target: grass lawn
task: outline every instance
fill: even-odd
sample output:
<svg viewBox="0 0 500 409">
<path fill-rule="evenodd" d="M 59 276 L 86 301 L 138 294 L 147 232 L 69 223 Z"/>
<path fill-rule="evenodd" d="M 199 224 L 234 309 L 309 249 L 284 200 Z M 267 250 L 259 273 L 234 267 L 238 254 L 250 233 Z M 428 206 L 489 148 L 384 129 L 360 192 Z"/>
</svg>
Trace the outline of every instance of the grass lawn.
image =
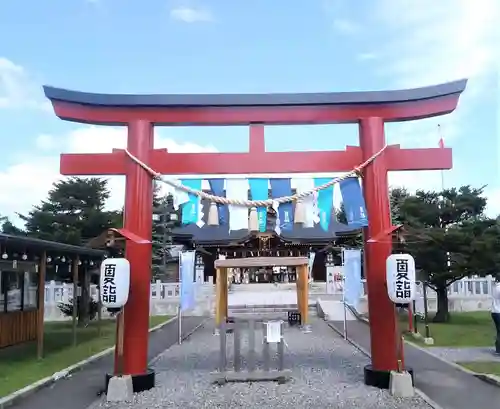
<svg viewBox="0 0 500 409">
<path fill-rule="evenodd" d="M 500 362 L 481 362 L 477 361 L 475 362 L 459 362 L 458 364 L 468 369 L 477 373 L 488 374 L 492 374 L 500 377 Z"/>
<path fill-rule="evenodd" d="M 114 345 L 115 339 L 115 322 L 107 320 L 101 322 L 101 337 L 98 337 L 97 322 L 92 322 L 87 328 L 77 328 L 77 346 L 72 348 L 72 322 L 45 322 L 44 352 L 45 356 L 43 360 L 36 360 L 36 343 L 28 343 L 11 347 L 0 349 L 0 397 L 5 396 L 34 382 L 51 375 L 88 357 Z M 170 316 L 156 316 L 150 318 L 150 328 L 169 320 Z"/>
<path fill-rule="evenodd" d="M 434 346 L 451 347 L 478 347 L 487 346 L 491 347 L 494 344 L 495 334 L 494 326 L 489 312 L 481 311 L 476 312 L 471 312 L 451 313 L 451 320 L 447 323 L 431 323 L 432 317 L 429 317 L 430 336 L 434 339 Z M 425 336 L 425 330 L 424 323 L 419 321 L 417 326 L 419 333 Z M 406 328 L 407 328 L 407 323 L 400 324 Z M 424 345 L 422 341 L 418 343 Z M 400 318 L 404 321 L 404 317 Z"/>
</svg>

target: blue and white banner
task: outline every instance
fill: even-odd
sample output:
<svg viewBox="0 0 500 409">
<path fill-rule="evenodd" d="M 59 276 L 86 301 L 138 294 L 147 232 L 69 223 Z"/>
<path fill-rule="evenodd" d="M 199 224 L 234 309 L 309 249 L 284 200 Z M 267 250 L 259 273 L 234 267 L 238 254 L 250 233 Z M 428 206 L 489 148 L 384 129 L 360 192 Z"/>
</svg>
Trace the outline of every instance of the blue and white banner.
<svg viewBox="0 0 500 409">
<path fill-rule="evenodd" d="M 293 214 L 293 207 L 291 202 L 287 202 L 289 203 L 280 204 L 278 208 L 279 230 L 292 230 L 294 221 Z M 270 179 L 270 182 L 272 194 L 272 198 L 278 198 L 286 196 L 290 196 L 292 193 L 291 183 L 291 179 L 287 178 L 278 178 L 274 179 Z"/>
<path fill-rule="evenodd" d="M 208 181 L 213 195 L 220 197 L 226 197 L 224 186 L 225 182 L 225 179 L 209 179 Z M 217 204 L 219 220 L 219 225 L 228 225 L 229 219 L 229 210 L 227 205 Z"/>
<path fill-rule="evenodd" d="M 244 201 L 248 200 L 248 188 L 249 190 L 248 179 L 226 179 L 226 198 L 239 201 Z M 236 231 L 246 229 L 248 229 L 248 208 L 245 206 L 229 205 L 229 227 L 230 231 Z"/>
<path fill-rule="evenodd" d="M 319 216 L 319 223 L 321 227 L 324 231 L 328 231 L 331 220 L 331 218 L 333 207 L 333 200 L 334 190 L 333 185 L 325 189 L 319 191 L 317 195 L 317 205 Z M 331 178 L 314 178 L 314 186 L 317 187 L 325 184 L 331 181 Z"/>
<path fill-rule="evenodd" d="M 269 193 L 269 179 L 261 178 L 252 178 L 248 180 L 249 183 L 252 200 L 267 200 Z M 267 216 L 267 209 L 264 207 L 259 207 L 257 210 L 259 226 L 259 232 L 266 232 Z"/>
<path fill-rule="evenodd" d="M 355 250 L 343 250 L 343 259 L 344 263 L 343 267 L 344 283 L 344 300 L 345 304 L 357 309 L 363 290 L 363 284 L 361 278 L 361 250 L 353 249 Z"/>
<path fill-rule="evenodd" d="M 187 251 L 185 252 L 181 252 L 179 258 L 179 266 L 180 272 L 179 276 L 180 280 L 180 310 L 184 311 L 195 307 L 195 287 L 194 282 L 195 260 L 195 251 Z"/>
<path fill-rule="evenodd" d="M 368 226 L 368 220 L 364 198 L 362 194 L 361 187 L 358 178 L 354 177 L 350 177 L 339 182 L 339 185 L 342 196 L 345 211 L 348 225 L 355 227 L 364 227 Z"/>
<path fill-rule="evenodd" d="M 200 214 L 201 208 L 200 198 L 188 192 L 189 201 L 183 204 L 182 205 L 182 224 L 198 224 L 200 218 Z M 181 179 L 181 184 L 192 189 L 197 190 L 202 190 L 202 179 Z"/>
</svg>

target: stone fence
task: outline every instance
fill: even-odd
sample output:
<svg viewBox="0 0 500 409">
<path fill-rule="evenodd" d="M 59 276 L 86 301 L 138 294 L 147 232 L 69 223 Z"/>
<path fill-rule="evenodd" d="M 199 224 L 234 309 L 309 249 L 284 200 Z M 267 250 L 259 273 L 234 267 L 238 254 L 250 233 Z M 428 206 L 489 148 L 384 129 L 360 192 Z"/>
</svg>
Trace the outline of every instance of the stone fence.
<svg viewBox="0 0 500 409">
<path fill-rule="evenodd" d="M 473 311 L 486 310 L 490 309 L 492 288 L 494 281 L 492 277 L 483 278 L 466 278 L 452 284 L 448 289 L 450 311 Z M 231 292 L 230 305 L 248 304 L 249 292 L 251 292 L 252 304 L 261 305 L 265 302 L 279 304 L 279 293 L 285 290 L 291 290 L 294 284 L 233 284 Z M 166 283 L 158 281 L 151 283 L 150 315 L 176 315 L 179 303 L 179 283 Z M 59 312 L 58 303 L 68 303 L 73 297 L 73 284 L 50 282 L 46 283 L 45 290 L 45 320 L 60 320 L 66 318 Z M 196 308 L 189 313 L 192 315 L 209 315 L 213 313 L 215 306 L 215 286 L 211 283 L 195 283 L 196 293 Z M 311 300 L 330 297 L 340 300 L 342 295 L 342 281 L 335 283 L 334 288 L 327 289 L 326 283 L 316 282 L 310 284 Z M 428 289 L 428 305 L 429 311 L 437 311 L 437 301 L 436 292 Z M 422 286 L 418 285 L 417 311 L 423 310 L 423 297 Z M 98 290 L 96 285 L 91 285 L 90 294 L 94 300 L 98 300 Z M 364 294 L 360 306 L 361 311 L 367 309 L 366 293 Z M 246 292 L 245 302 L 239 303 L 239 292 Z M 271 293 L 276 293 L 276 302 L 272 301 Z"/>
</svg>

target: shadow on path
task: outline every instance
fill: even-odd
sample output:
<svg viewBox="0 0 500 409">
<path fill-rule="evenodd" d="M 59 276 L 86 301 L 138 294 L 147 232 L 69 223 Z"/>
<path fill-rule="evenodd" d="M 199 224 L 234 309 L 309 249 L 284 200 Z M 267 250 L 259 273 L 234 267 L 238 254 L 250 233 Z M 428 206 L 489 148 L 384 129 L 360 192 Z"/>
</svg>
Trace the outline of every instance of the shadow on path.
<svg viewBox="0 0 500 409">
<path fill-rule="evenodd" d="M 492 408 L 500 402 L 500 388 L 482 381 L 471 375 L 456 368 L 405 342 L 405 365 L 414 368 L 415 386 L 444 409 L 475 409 Z M 349 321 L 347 329 L 348 338 L 359 345 L 367 351 L 370 351 L 370 327 L 362 321 Z M 338 330 L 343 332 L 343 322 L 334 321 L 329 323 Z"/>
<path fill-rule="evenodd" d="M 52 385 L 33 394 L 9 407 L 13 409 L 85 409 L 95 401 L 104 387 L 105 372 L 112 372 L 114 358 L 115 354 L 111 353 L 74 373 L 68 378 L 56 382 Z M 178 322 L 174 320 L 155 332 L 150 333 L 148 359 L 151 360 L 173 345 L 178 342 Z M 204 317 L 182 317 L 182 332 L 185 337 L 204 321 Z"/>
</svg>

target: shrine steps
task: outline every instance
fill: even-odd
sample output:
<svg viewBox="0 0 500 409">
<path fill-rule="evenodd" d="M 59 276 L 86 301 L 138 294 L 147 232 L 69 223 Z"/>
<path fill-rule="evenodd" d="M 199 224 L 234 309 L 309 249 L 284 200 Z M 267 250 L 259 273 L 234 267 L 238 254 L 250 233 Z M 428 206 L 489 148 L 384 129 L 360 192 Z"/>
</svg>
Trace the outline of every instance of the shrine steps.
<svg viewBox="0 0 500 409">
<path fill-rule="evenodd" d="M 273 314 L 286 316 L 289 311 L 293 310 L 297 310 L 297 303 L 293 304 L 286 304 L 260 305 L 256 304 L 250 305 L 230 305 L 228 308 L 228 312 L 229 316 L 236 315 L 240 316 L 243 315 L 261 315 Z M 309 313 L 316 316 L 317 310 L 316 302 L 309 304 Z"/>
</svg>

